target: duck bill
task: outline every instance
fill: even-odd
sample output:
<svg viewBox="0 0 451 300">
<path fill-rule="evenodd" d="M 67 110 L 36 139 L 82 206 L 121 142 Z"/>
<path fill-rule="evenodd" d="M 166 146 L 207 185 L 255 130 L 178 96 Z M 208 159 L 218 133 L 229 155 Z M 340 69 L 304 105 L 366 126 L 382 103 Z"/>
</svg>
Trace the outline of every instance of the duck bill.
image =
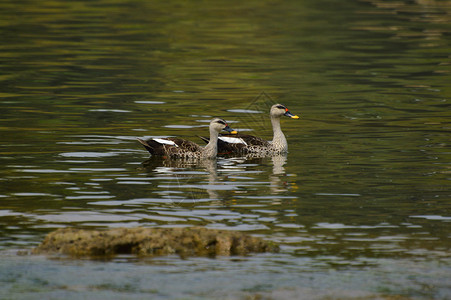
<svg viewBox="0 0 451 300">
<path fill-rule="evenodd" d="M 227 126 L 222 130 L 224 130 L 232 134 L 237 134 L 237 131 L 233 129 L 228 126 Z"/>
<path fill-rule="evenodd" d="M 299 116 L 295 115 L 294 115 L 287 110 L 284 115 L 285 116 L 295 119 L 299 119 Z"/>
</svg>

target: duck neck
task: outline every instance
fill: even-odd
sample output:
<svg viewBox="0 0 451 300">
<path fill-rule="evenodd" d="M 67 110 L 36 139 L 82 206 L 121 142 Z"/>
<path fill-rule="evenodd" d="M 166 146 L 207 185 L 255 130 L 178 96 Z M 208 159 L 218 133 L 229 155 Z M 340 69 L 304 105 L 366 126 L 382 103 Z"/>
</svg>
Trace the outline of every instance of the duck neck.
<svg viewBox="0 0 451 300">
<path fill-rule="evenodd" d="M 285 137 L 281 129 L 280 121 L 280 117 L 271 117 L 271 121 L 273 129 L 274 137 L 273 135 L 272 145 L 275 151 L 286 152 L 288 148 L 287 142 Z"/>
<path fill-rule="evenodd" d="M 209 158 L 215 158 L 217 154 L 217 147 L 218 137 L 219 133 L 215 130 L 214 129 L 210 129 L 210 137 L 209 142 L 205 147 L 203 151 L 203 156 Z"/>
</svg>

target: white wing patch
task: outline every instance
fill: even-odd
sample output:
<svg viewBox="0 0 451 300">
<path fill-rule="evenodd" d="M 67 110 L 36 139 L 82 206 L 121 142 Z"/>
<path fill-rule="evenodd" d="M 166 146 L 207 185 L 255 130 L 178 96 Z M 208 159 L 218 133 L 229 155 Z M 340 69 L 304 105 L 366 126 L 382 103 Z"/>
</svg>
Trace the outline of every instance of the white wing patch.
<svg viewBox="0 0 451 300">
<path fill-rule="evenodd" d="M 161 144 L 164 144 L 173 146 L 178 147 L 178 145 L 174 142 L 173 141 L 159 138 L 153 138 L 153 140 Z"/>
<path fill-rule="evenodd" d="M 239 144 L 243 144 L 247 146 L 247 144 L 242 138 L 228 137 L 219 137 L 219 139 L 227 143 Z"/>
</svg>

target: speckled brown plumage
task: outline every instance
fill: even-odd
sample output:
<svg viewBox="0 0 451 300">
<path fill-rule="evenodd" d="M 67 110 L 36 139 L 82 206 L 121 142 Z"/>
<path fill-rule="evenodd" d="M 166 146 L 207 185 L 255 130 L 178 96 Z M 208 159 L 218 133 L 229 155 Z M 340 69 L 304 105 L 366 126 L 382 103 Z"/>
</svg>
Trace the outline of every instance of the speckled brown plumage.
<svg viewBox="0 0 451 300">
<path fill-rule="evenodd" d="M 255 136 L 249 135 L 233 134 L 235 135 L 221 135 L 218 139 L 218 153 L 221 154 L 256 154 L 260 156 L 267 156 L 276 155 L 288 152 L 288 144 L 280 126 L 280 117 L 285 116 L 296 119 L 300 118 L 290 113 L 286 107 L 280 104 L 276 104 L 271 107 L 270 114 L 271 121 L 274 134 L 272 141 L 267 141 L 261 138 Z M 231 138 L 235 138 L 237 142 L 230 141 L 226 141 L 220 137 Z M 209 138 L 201 137 L 206 142 L 210 142 Z"/>
<path fill-rule="evenodd" d="M 138 139 L 138 140 L 152 156 L 161 156 L 171 158 L 214 158 L 217 154 L 217 139 L 220 131 L 223 130 L 230 132 L 234 131 L 232 130 L 223 119 L 215 118 L 210 123 L 209 129 L 210 133 L 209 143 L 204 147 L 202 147 L 193 142 L 178 138 L 153 138 L 146 140 Z"/>
<path fill-rule="evenodd" d="M 254 152 L 259 152 L 264 150 L 262 149 L 267 149 L 271 147 L 271 143 L 268 141 L 258 137 L 250 135 L 236 134 L 223 134 L 219 137 L 241 138 L 246 144 L 242 143 L 229 143 L 222 140 L 218 138 L 218 154 L 246 154 Z M 203 137 L 199 137 L 208 144 L 210 138 Z"/>
<path fill-rule="evenodd" d="M 177 146 L 177 147 L 169 145 L 162 144 L 152 139 L 144 140 L 138 138 L 138 141 L 148 150 L 150 154 L 157 156 L 180 157 L 184 157 L 191 156 L 187 153 L 200 153 L 203 148 L 197 144 L 188 140 L 177 138 L 164 138 L 167 140 L 174 142 Z"/>
</svg>

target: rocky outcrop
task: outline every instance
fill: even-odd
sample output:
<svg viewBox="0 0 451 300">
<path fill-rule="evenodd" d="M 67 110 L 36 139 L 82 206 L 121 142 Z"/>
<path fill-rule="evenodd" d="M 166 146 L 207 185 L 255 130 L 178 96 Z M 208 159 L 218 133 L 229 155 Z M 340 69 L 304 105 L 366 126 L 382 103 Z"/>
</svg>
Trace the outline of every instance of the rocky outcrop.
<svg viewBox="0 0 451 300">
<path fill-rule="evenodd" d="M 182 257 L 193 256 L 206 256 L 213 257 L 219 255 L 227 256 L 236 255 L 246 255 L 250 253 L 269 252 L 276 252 L 280 249 L 276 244 L 241 232 L 209 229 L 197 227 L 179 228 L 117 228 L 106 230 L 89 230 L 69 228 L 62 228 L 48 234 L 42 243 L 31 252 L 35 254 L 63 254 L 78 257 L 110 257 L 120 254 L 134 254 L 140 256 L 156 256 L 176 254 Z"/>
</svg>

